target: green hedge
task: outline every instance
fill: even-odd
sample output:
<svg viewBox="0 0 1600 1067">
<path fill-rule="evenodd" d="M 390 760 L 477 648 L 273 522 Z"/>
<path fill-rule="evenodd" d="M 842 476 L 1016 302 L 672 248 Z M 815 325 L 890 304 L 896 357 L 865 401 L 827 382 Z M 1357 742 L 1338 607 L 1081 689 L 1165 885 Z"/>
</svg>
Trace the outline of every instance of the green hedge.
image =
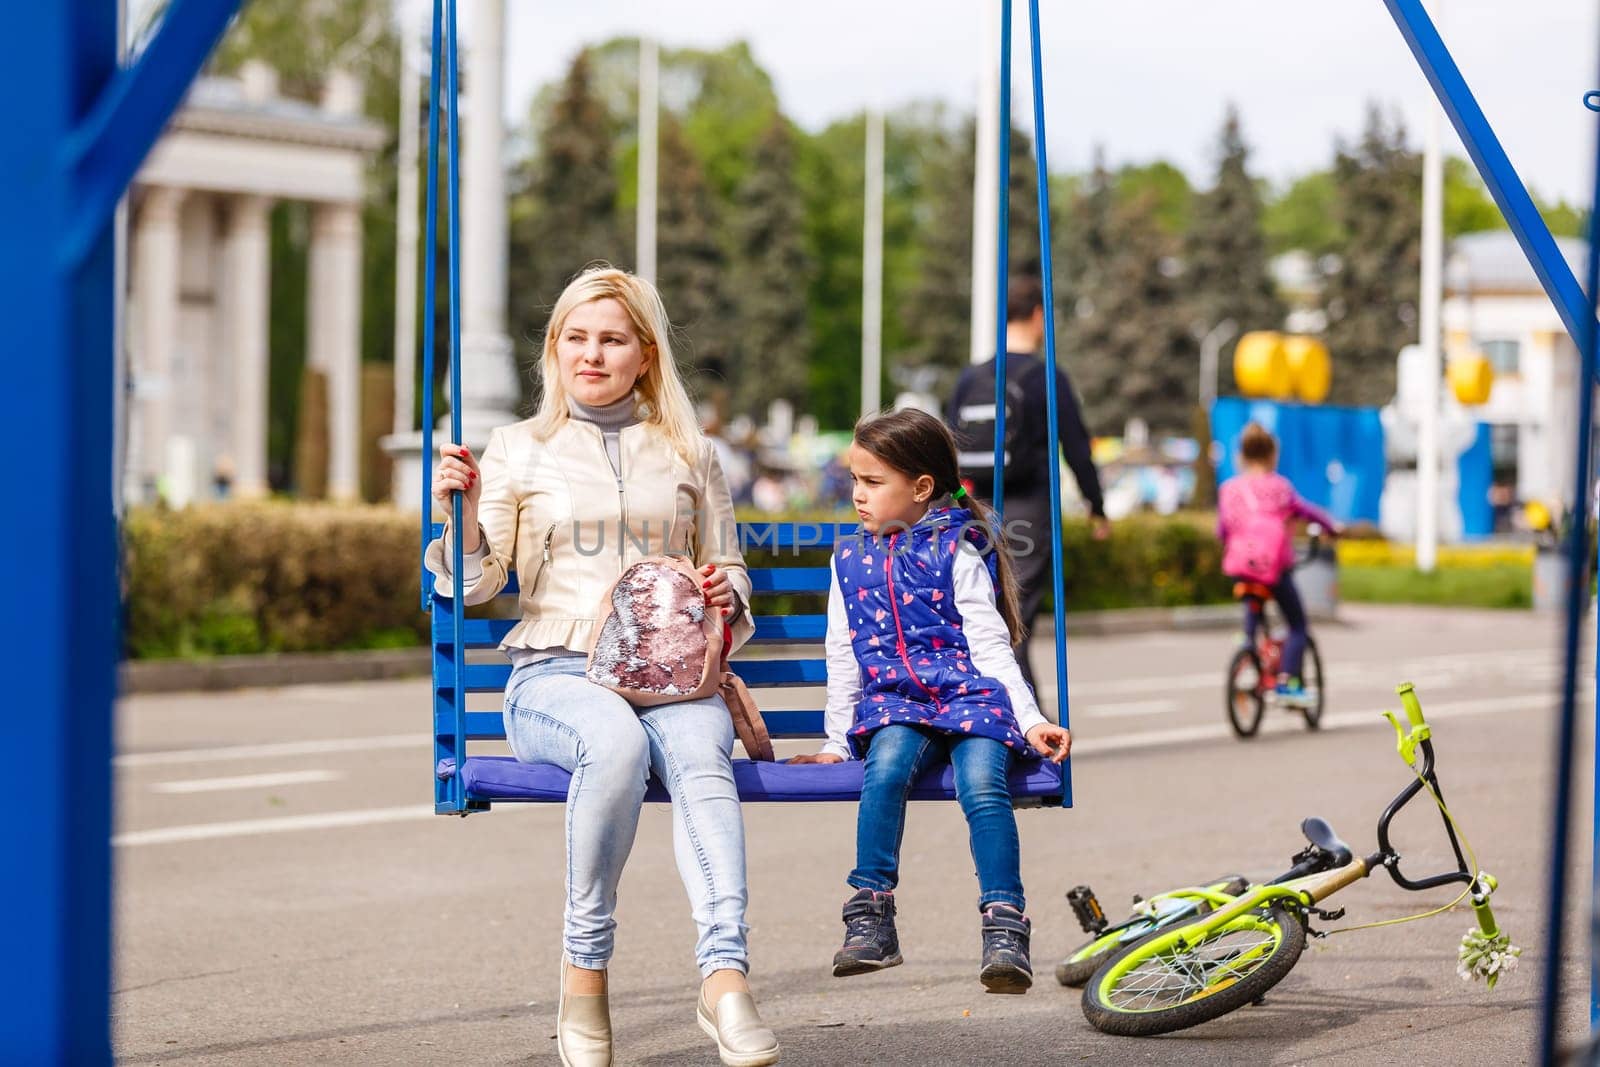
<svg viewBox="0 0 1600 1067">
<path fill-rule="evenodd" d="M 1104 610 L 1123 608 L 1182 606 L 1230 601 L 1233 581 L 1221 574 L 1221 548 L 1214 531 L 1214 517 L 1197 513 L 1170 517 L 1136 516 L 1114 522 L 1108 539 L 1096 542 L 1086 521 L 1067 521 L 1063 527 L 1064 585 L 1068 611 Z"/>
<path fill-rule="evenodd" d="M 426 641 L 427 617 L 418 610 L 418 543 L 415 517 L 391 508 L 272 503 L 205 506 L 178 511 L 137 509 L 124 522 L 126 604 L 123 650 L 131 659 L 409 646 Z M 1108 541 L 1095 541 L 1086 523 L 1072 521 L 1063 526 L 1069 611 L 1226 602 L 1232 585 L 1219 574 L 1219 551 L 1206 516 L 1133 518 L 1116 524 Z M 756 605 L 763 612 L 815 612 L 823 609 L 820 597 L 772 597 Z M 778 565 L 825 565 L 828 553 L 782 553 Z M 773 565 L 769 554 L 752 550 L 751 566 Z M 783 516 L 784 520 L 813 521 L 805 516 Z"/>
<path fill-rule="evenodd" d="M 124 520 L 124 652 L 130 659 L 411 646 L 426 641 L 428 619 L 419 609 L 418 531 L 415 517 L 390 508 L 273 503 L 202 506 L 178 511 L 135 509 Z"/>
</svg>

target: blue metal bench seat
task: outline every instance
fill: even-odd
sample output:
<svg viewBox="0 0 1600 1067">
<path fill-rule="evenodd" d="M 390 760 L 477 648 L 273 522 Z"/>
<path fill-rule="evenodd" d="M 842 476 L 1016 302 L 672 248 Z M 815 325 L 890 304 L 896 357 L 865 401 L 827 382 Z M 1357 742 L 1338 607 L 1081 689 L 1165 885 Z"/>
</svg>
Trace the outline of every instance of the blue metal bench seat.
<svg viewBox="0 0 1600 1067">
<path fill-rule="evenodd" d="M 798 765 L 734 759 L 734 775 L 740 798 L 747 802 L 859 801 L 864 766 L 859 760 L 836 764 Z M 500 801 L 564 802 L 571 777 L 565 770 L 550 765 L 524 764 L 510 756 L 471 756 L 466 762 L 464 782 L 469 798 L 485 802 Z M 1059 806 L 1063 787 L 1062 770 L 1044 760 L 1013 764 L 1010 781 L 1014 803 Z M 955 798 L 951 766 L 931 768 L 913 787 L 911 800 L 947 800 Z M 671 800 L 664 787 L 652 777 L 645 796 L 646 802 L 666 802 Z M 454 762 L 446 758 L 435 770 L 444 781 L 454 774 Z"/>
<path fill-rule="evenodd" d="M 505 661 L 465 663 L 458 691 L 452 599 L 432 597 L 436 812 L 453 814 L 484 810 L 494 802 L 565 802 L 569 773 L 550 765 L 523 764 L 509 756 L 471 754 L 468 744 L 505 738 L 500 710 L 469 710 L 458 716 L 458 695 L 503 693 L 511 669 Z M 764 559 L 829 548 L 837 537 L 854 534 L 853 524 L 742 524 L 740 532 L 755 594 L 755 636 L 731 665 L 762 701 L 762 690 L 825 685 L 827 668 L 820 654 L 826 624 L 825 615 L 765 615 L 758 613 L 763 599 L 778 594 L 825 594 L 829 584 L 828 566 L 755 566 Z M 862 787 L 862 763 L 855 761 L 833 765 L 793 765 L 734 759 L 734 773 L 741 799 L 752 802 L 857 801 Z M 1042 761 L 1017 762 L 1011 774 L 1012 796 L 1018 806 L 1062 806 L 1070 803 L 1069 779 L 1063 769 Z M 823 738 L 823 713 L 819 710 L 770 710 L 763 715 L 772 738 Z M 462 624 L 464 650 L 493 650 L 516 623 L 510 619 L 465 619 Z M 949 800 L 955 797 L 950 767 L 934 768 L 914 786 L 911 800 Z M 810 658 L 761 658 L 759 652 L 777 647 L 804 648 Z M 661 783 L 652 780 L 645 799 L 665 802 L 668 797 Z M 515 598 L 514 579 L 502 596 Z"/>
</svg>

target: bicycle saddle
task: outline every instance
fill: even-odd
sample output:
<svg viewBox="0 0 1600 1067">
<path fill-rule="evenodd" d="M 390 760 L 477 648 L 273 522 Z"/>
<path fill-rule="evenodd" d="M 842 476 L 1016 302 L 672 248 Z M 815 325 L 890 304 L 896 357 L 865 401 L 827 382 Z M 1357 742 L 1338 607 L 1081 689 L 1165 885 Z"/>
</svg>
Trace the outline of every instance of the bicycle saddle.
<svg viewBox="0 0 1600 1067">
<path fill-rule="evenodd" d="M 1351 847 L 1341 840 L 1331 826 L 1320 817 L 1310 817 L 1302 821 L 1301 828 L 1308 841 L 1332 856 L 1336 866 L 1343 866 L 1351 861 L 1353 853 Z"/>
</svg>

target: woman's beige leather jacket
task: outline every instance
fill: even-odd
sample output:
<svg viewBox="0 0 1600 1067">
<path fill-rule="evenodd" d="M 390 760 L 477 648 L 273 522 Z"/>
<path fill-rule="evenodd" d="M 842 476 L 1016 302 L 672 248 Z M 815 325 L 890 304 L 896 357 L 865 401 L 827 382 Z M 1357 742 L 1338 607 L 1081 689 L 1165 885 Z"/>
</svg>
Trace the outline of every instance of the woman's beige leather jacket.
<svg viewBox="0 0 1600 1067">
<path fill-rule="evenodd" d="M 620 478 L 613 472 L 598 425 L 571 418 L 543 442 L 534 437 L 531 419 L 493 431 L 479 466 L 483 483 L 479 506 L 480 530 L 488 549 L 481 578 L 464 590 L 467 605 L 486 603 L 505 588 L 513 565 L 518 578 L 521 620 L 499 647 L 588 650 L 601 596 L 626 566 L 645 556 L 672 553 L 692 559 L 696 565 L 715 564 L 726 570 L 737 596 L 748 606 L 751 586 L 739 547 L 730 493 L 714 449 L 702 438 L 694 463 L 685 462 L 653 425 L 639 422 L 619 430 Z M 450 595 L 447 534 L 430 545 L 425 560 L 440 594 Z M 733 626 L 735 648 L 754 632 L 747 610 Z"/>
</svg>

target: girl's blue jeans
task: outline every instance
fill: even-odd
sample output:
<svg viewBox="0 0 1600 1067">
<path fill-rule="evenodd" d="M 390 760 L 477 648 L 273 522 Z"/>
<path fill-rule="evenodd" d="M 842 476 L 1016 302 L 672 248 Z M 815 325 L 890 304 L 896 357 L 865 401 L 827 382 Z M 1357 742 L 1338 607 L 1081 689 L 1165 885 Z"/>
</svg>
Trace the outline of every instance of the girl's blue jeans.
<svg viewBox="0 0 1600 1067">
<path fill-rule="evenodd" d="M 1001 902 L 1025 911 L 1025 900 L 1020 875 L 1019 841 L 1007 778 L 1012 751 L 998 741 L 985 737 L 957 737 L 894 723 L 873 732 L 867 752 L 857 828 L 857 865 L 846 880 L 853 887 L 886 892 L 896 889 L 908 794 L 917 776 L 945 759 L 953 765 L 957 796 L 968 823 L 970 846 L 980 887 L 979 907 Z"/>
<path fill-rule="evenodd" d="M 721 696 L 636 710 L 618 695 L 585 679 L 583 655 L 565 655 L 527 664 L 514 671 L 507 687 L 504 711 L 506 736 L 518 760 L 558 765 L 572 773 L 566 809 L 566 893 L 563 946 L 572 964 L 589 969 L 605 969 L 613 954 L 617 886 L 633 844 L 648 777 L 653 771 L 672 796 L 675 857 L 698 930 L 696 958 L 703 977 L 722 969 L 748 970 L 746 910 L 748 898 L 742 812 L 730 765 L 734 729 Z"/>
</svg>

